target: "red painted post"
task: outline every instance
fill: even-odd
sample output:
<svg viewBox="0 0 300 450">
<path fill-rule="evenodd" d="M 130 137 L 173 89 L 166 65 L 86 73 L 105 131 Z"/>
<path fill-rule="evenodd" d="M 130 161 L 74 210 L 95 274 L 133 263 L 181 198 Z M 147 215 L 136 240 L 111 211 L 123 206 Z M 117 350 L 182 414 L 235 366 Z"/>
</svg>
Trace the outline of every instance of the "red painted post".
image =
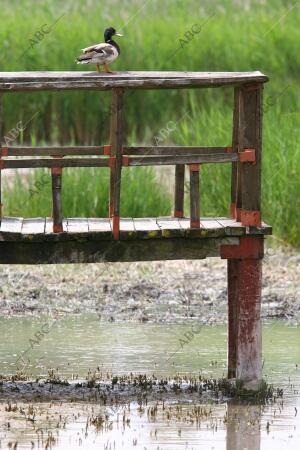
<svg viewBox="0 0 300 450">
<path fill-rule="evenodd" d="M 236 377 L 237 341 L 237 308 L 238 302 L 239 264 L 239 260 L 233 260 L 229 259 L 227 263 L 228 279 L 228 378 L 230 379 Z"/>
<path fill-rule="evenodd" d="M 258 389 L 262 379 L 262 337 L 260 312 L 261 308 L 262 265 L 262 259 L 244 259 L 239 262 L 238 293 L 238 309 L 237 314 L 238 318 L 237 325 L 237 353 L 236 378 L 243 382 L 244 387 L 250 389 Z"/>
<path fill-rule="evenodd" d="M 262 379 L 261 320 L 260 315 L 261 299 L 263 244 L 263 238 L 258 236 L 251 237 L 240 237 L 240 245 L 227 245 L 221 247 L 221 257 L 228 260 L 228 378 L 235 378 L 243 383 L 244 387 L 253 390 L 259 388 Z"/>
</svg>

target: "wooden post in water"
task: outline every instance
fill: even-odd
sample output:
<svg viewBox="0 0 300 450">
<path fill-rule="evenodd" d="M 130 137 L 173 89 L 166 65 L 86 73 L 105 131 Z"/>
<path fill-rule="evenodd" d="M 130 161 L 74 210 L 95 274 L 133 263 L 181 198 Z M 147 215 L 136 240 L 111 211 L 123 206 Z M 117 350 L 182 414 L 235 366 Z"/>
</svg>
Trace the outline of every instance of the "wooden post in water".
<svg viewBox="0 0 300 450">
<path fill-rule="evenodd" d="M 228 377 L 242 381 L 245 387 L 251 389 L 256 389 L 261 385 L 262 373 L 261 349 L 262 345 L 260 312 L 261 302 L 263 239 L 258 237 L 240 238 L 240 245 L 231 247 L 230 251 L 223 251 L 223 257 L 228 258 Z M 232 163 L 231 216 L 244 225 L 250 227 L 261 227 L 260 201 L 261 187 L 261 157 L 262 135 L 262 83 L 253 84 L 235 88 L 232 151 L 240 155 L 239 161 Z M 248 158 L 249 153 L 254 157 Z"/>
<path fill-rule="evenodd" d="M 237 314 L 237 327 L 236 378 L 241 381 L 246 388 L 251 389 L 255 389 L 259 388 L 262 380 L 262 336 L 260 312 L 261 304 L 262 259 L 246 259 L 238 262 L 239 266 L 238 289 L 239 292 Z"/>
<path fill-rule="evenodd" d="M 234 245 L 224 246 L 221 250 L 221 257 L 228 260 L 228 378 L 235 378 L 243 383 L 244 387 L 253 390 L 260 388 L 262 377 L 262 342 L 260 308 L 261 304 L 262 270 L 263 246 L 263 237 L 253 236 L 253 237 L 240 237 L 240 245 Z"/>
<path fill-rule="evenodd" d="M 239 282 L 239 261 L 231 259 L 229 259 L 227 268 L 228 274 L 228 378 L 231 379 L 236 377 L 237 351 L 237 324 L 238 302 L 239 298 L 238 294 Z"/>
</svg>

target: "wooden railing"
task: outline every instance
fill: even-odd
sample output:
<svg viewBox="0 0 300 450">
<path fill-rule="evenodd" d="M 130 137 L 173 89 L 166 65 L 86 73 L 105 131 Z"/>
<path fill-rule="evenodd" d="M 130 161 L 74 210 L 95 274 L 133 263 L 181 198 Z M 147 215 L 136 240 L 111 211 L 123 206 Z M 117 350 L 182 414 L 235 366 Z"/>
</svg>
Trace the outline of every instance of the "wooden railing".
<svg viewBox="0 0 300 450">
<path fill-rule="evenodd" d="M 122 169 L 131 166 L 152 166 L 175 165 L 175 184 L 174 217 L 184 217 L 184 190 L 185 166 L 189 166 L 190 176 L 190 228 L 200 228 L 200 164 L 217 163 L 232 163 L 231 200 L 230 210 L 232 217 L 246 226 L 260 226 L 261 222 L 260 206 L 262 93 L 263 83 L 268 80 L 262 73 L 228 73 L 224 74 L 190 73 L 130 73 L 113 75 L 95 76 L 85 72 L 77 73 L 32 73 L 18 74 L 0 73 L 0 93 L 15 91 L 85 89 L 112 89 L 110 143 L 104 146 L 76 147 L 1 147 L 0 169 L 37 168 L 50 168 L 52 176 L 53 232 L 58 233 L 63 231 L 62 224 L 63 216 L 61 196 L 62 176 L 62 169 L 69 167 L 110 167 L 110 195 L 108 215 L 112 218 L 114 238 L 119 240 L 121 176 Z M 126 88 L 147 89 L 194 87 L 216 87 L 225 85 L 234 85 L 233 139 L 230 146 L 220 147 L 162 147 L 158 146 L 126 147 L 123 142 L 123 101 Z"/>
</svg>

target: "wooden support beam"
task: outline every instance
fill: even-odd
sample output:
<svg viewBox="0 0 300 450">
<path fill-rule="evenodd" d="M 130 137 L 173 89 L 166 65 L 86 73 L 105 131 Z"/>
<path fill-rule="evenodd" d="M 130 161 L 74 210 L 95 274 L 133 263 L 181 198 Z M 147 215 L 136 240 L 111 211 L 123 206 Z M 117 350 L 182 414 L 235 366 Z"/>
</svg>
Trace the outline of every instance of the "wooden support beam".
<svg viewBox="0 0 300 450">
<path fill-rule="evenodd" d="M 61 235 L 57 235 L 58 240 L 52 240 L 41 242 L 37 242 L 31 239 L 26 242 L 6 241 L 0 241 L 0 264 L 37 264 L 80 263 L 113 262 L 155 261 L 164 260 L 193 259 L 199 260 L 208 257 L 220 256 L 220 245 L 233 244 L 237 242 L 238 238 L 225 237 L 221 238 L 192 239 L 176 238 L 166 238 L 123 240 L 116 241 L 78 238 L 70 236 L 73 233 L 64 233 Z M 60 236 L 66 236 L 66 240 L 61 240 Z"/>
<path fill-rule="evenodd" d="M 237 328 L 236 361 L 236 379 L 242 382 L 246 389 L 256 390 L 260 387 L 262 379 L 262 338 L 261 319 L 260 315 L 261 305 L 262 269 L 262 259 L 245 259 L 236 262 L 239 266 L 238 271 L 239 275 L 237 279 L 238 302 L 237 313 Z"/>
<path fill-rule="evenodd" d="M 240 238 L 240 245 L 236 245 L 222 246 L 220 250 L 221 258 L 228 258 L 228 377 L 242 381 L 245 388 L 251 389 L 255 389 L 259 388 L 262 378 L 261 343 L 261 323 L 260 312 L 262 280 L 262 261 L 264 250 L 264 241 L 262 236 L 246 236 Z"/>
<path fill-rule="evenodd" d="M 111 166 L 110 187 L 109 216 L 112 217 L 114 239 L 118 240 L 120 232 L 120 200 L 121 178 L 122 163 L 123 125 L 122 115 L 123 111 L 123 89 L 117 88 L 112 90 L 111 117 L 110 142 L 111 148 L 111 155 L 113 163 Z"/>
<path fill-rule="evenodd" d="M 230 212 L 231 217 L 239 222 L 241 219 L 242 198 L 241 193 L 241 163 L 237 161 L 232 163 L 231 199 Z M 240 137 L 241 129 L 241 89 L 237 86 L 234 91 L 234 101 L 233 124 L 232 147 L 231 151 L 235 154 L 242 151 L 242 149 L 240 145 L 241 141 Z"/>
<path fill-rule="evenodd" d="M 17 147 L 8 147 L 7 152 L 7 156 L 21 156 L 25 157 L 32 156 L 55 156 L 59 157 L 68 156 L 78 156 L 82 155 L 89 156 L 95 156 L 104 155 L 104 146 L 69 146 L 65 147 L 61 146 L 46 146 L 44 147 L 20 146 Z"/>
<path fill-rule="evenodd" d="M 2 140 L 3 122 L 3 95 L 4 94 L 0 93 L 0 158 L 1 160 L 2 152 Z M 3 212 L 2 210 L 3 206 L 2 201 L 2 177 L 1 173 L 2 171 L 0 169 L 0 224 L 1 222 Z"/>
<path fill-rule="evenodd" d="M 239 260 L 231 260 L 229 259 L 227 263 L 228 289 L 228 378 L 231 379 L 236 377 L 237 349 L 237 325 L 238 319 L 237 315 L 239 286 Z"/>
<path fill-rule="evenodd" d="M 62 185 L 62 168 L 56 167 L 51 169 L 52 183 L 52 196 L 53 208 L 52 212 L 53 218 L 53 233 L 59 233 L 63 232 L 63 227 L 62 223 L 63 219 L 62 212 L 61 189 Z"/>
<path fill-rule="evenodd" d="M 239 155 L 227 152 L 225 153 L 220 153 L 184 155 L 172 155 L 140 156 L 128 156 L 128 166 L 143 166 L 168 165 L 197 164 L 220 163 L 230 163 L 234 161 L 239 161 Z"/>
<path fill-rule="evenodd" d="M 109 167 L 109 158 L 78 158 L 58 159 L 56 160 L 43 158 L 41 159 L 25 159 L 7 160 L 3 161 L 3 169 L 33 168 L 41 168 L 64 167 Z"/>
<path fill-rule="evenodd" d="M 185 146 L 140 146 L 136 147 L 132 146 L 125 146 L 123 149 L 123 153 L 127 155 L 137 155 L 144 156 L 148 155 L 166 156 L 184 156 L 199 155 L 222 154 L 226 153 L 228 147 L 207 147 Z"/>
<path fill-rule="evenodd" d="M 261 158 L 262 136 L 262 100 L 263 84 L 256 84 L 254 89 L 242 88 L 240 93 L 241 97 L 241 101 L 240 108 L 241 112 L 239 128 L 240 128 L 240 145 L 242 149 L 250 148 L 255 150 L 256 160 L 255 164 L 251 163 L 246 163 L 240 164 L 241 170 L 242 200 L 241 220 L 243 225 L 248 226 L 260 226 L 261 222 Z"/>
<path fill-rule="evenodd" d="M 190 228 L 200 228 L 200 193 L 199 168 L 199 164 L 194 164 L 189 166 L 190 172 Z"/>
<path fill-rule="evenodd" d="M 175 170 L 175 190 L 174 211 L 174 217 L 182 218 L 184 215 L 184 193 L 185 171 L 185 165 L 176 165 Z"/>
</svg>

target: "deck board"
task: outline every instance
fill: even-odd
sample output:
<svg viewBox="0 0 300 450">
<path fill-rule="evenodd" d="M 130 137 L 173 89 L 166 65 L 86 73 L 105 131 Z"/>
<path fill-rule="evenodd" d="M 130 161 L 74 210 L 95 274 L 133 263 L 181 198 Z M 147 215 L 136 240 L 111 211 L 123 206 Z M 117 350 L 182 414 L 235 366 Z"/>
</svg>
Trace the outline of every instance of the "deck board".
<svg viewBox="0 0 300 450">
<path fill-rule="evenodd" d="M 121 218 L 120 221 L 120 239 L 123 240 L 133 239 L 137 238 L 137 235 L 133 218 Z"/>
<path fill-rule="evenodd" d="M 180 225 L 180 222 L 178 218 L 161 217 L 156 220 L 157 224 L 161 230 L 163 238 L 181 237 L 184 237 L 185 233 L 183 229 Z"/>
<path fill-rule="evenodd" d="M 32 218 L 27 218 L 23 220 L 21 232 L 24 235 L 32 235 L 41 234 L 41 235 L 45 234 L 45 225 L 46 219 L 44 218 L 36 218 L 30 219 Z"/>
<path fill-rule="evenodd" d="M 13 217 L 4 217 L 1 221 L 0 231 L 3 232 L 17 233 L 21 233 L 23 221 L 23 218 Z"/>
<path fill-rule="evenodd" d="M 90 218 L 88 220 L 88 227 L 89 239 L 92 240 L 97 239 L 97 238 L 100 234 L 103 240 L 111 240 L 113 237 L 111 223 L 110 219 Z"/>
<path fill-rule="evenodd" d="M 135 218 L 133 219 L 137 238 L 146 239 L 156 238 L 160 238 L 162 235 L 161 229 L 160 228 L 157 224 L 157 219 L 155 218 Z"/>
<path fill-rule="evenodd" d="M 89 231 L 89 226 L 88 219 L 86 218 L 68 218 L 67 221 L 67 232 L 70 233 L 88 233 Z"/>
<path fill-rule="evenodd" d="M 120 239 L 123 240 L 168 238 L 204 238 L 238 237 L 245 235 L 268 235 L 272 233 L 272 228 L 264 222 L 260 228 L 254 227 L 245 227 L 229 218 L 201 218 L 199 229 L 191 229 L 189 218 L 158 217 L 160 218 L 122 218 L 120 221 Z M 63 233 L 53 233 L 53 223 L 52 218 L 42 218 L 24 219 L 16 217 L 6 217 L 2 219 L 0 230 L 0 241 L 22 240 L 57 241 L 84 239 L 89 240 L 112 240 L 113 236 L 111 220 L 107 218 L 69 218 L 63 220 Z"/>
</svg>

